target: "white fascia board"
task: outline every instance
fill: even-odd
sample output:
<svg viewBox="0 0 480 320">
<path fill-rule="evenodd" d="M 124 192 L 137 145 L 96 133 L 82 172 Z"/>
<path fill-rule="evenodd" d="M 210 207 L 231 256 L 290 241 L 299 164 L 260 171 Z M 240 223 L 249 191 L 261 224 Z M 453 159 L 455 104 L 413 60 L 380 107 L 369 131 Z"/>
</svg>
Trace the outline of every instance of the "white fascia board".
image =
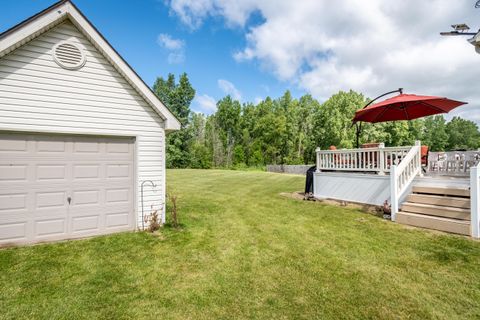
<svg viewBox="0 0 480 320">
<path fill-rule="evenodd" d="M 176 118 L 143 81 L 90 23 L 76 8 L 69 0 L 56 6 L 52 7 L 52 9 L 33 19 L 4 37 L 0 42 L 0 57 L 4 56 L 15 49 L 62 22 L 67 18 L 71 20 L 79 29 L 97 48 L 105 57 L 145 100 L 159 115 L 164 121 L 164 128 L 167 132 L 181 129 L 180 123 Z"/>
<path fill-rule="evenodd" d="M 4 56 L 22 45 L 36 37 L 40 34 L 58 24 L 62 22 L 66 19 L 65 4 L 63 4 L 37 18 L 30 21 L 25 25 L 14 31 L 0 40 L 0 58 Z"/>
</svg>

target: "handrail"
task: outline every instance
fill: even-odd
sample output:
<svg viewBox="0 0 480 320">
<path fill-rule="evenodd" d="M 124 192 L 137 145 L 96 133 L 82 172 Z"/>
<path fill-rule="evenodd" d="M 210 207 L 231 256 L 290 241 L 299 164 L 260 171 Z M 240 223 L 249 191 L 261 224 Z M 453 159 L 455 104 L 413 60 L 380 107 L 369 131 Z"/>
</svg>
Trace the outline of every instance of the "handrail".
<svg viewBox="0 0 480 320">
<path fill-rule="evenodd" d="M 401 198 L 416 176 L 421 173 L 421 148 L 420 141 L 416 141 L 414 146 L 413 146 L 399 164 L 391 167 L 390 177 L 391 185 L 391 217 L 392 221 L 395 221 L 396 215 L 399 209 L 399 203 Z"/>
<path fill-rule="evenodd" d="M 420 146 L 414 146 L 403 160 L 397 167 L 397 177 L 399 178 L 403 175 L 405 175 L 406 180 L 399 180 L 398 191 L 401 194 L 407 186 L 407 183 L 415 177 L 415 173 L 421 169 L 420 163 L 418 162 L 418 158 L 420 155 Z M 411 165 L 415 171 L 409 171 Z"/>
<path fill-rule="evenodd" d="M 317 171 L 325 170 L 344 171 L 367 172 L 376 172 L 380 175 L 386 174 L 384 172 L 389 172 L 392 165 L 401 163 L 411 148 L 411 146 L 403 147 L 385 147 L 381 143 L 379 147 L 355 149 L 325 150 L 317 149 Z"/>
<path fill-rule="evenodd" d="M 477 166 L 470 168 L 470 188 L 471 210 L 471 236 L 474 238 L 480 238 L 480 166 Z"/>
</svg>

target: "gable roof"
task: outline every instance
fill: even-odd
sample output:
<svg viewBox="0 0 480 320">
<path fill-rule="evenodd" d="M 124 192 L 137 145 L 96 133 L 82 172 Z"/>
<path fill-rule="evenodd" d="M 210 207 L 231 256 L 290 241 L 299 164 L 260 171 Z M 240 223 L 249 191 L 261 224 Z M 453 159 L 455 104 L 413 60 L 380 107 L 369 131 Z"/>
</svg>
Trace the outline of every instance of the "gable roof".
<svg viewBox="0 0 480 320">
<path fill-rule="evenodd" d="M 70 20 L 102 54 L 140 95 L 159 115 L 165 122 L 165 130 L 171 131 L 180 129 L 180 122 L 164 104 L 159 99 L 150 88 L 92 24 L 70 0 L 62 0 L 0 34 L 0 58 L 6 55 L 21 46 L 58 25 L 66 20 Z"/>
</svg>

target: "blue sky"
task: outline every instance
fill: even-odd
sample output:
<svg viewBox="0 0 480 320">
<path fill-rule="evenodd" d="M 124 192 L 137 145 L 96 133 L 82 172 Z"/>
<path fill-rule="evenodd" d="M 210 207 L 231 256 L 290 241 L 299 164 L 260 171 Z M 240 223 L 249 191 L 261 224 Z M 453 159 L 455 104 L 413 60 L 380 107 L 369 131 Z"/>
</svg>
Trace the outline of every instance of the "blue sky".
<svg viewBox="0 0 480 320">
<path fill-rule="evenodd" d="M 443 96 L 469 102 L 447 116 L 459 115 L 480 123 L 480 91 L 475 85 L 480 77 L 480 57 L 464 37 L 439 37 L 439 31 L 449 31 L 451 23 L 466 23 L 475 31 L 480 27 L 480 9 L 475 9 L 473 0 L 400 1 L 382 0 L 344 0 L 334 3 L 330 0 L 162 0 L 112 1 L 74 0 L 75 3 L 148 84 L 152 85 L 157 76 L 187 72 L 197 94 L 191 109 L 210 113 L 215 110 L 214 102 L 229 93 L 245 102 L 254 102 L 267 96 L 278 97 L 289 89 L 296 98 L 308 92 L 322 102 L 340 90 L 356 90 L 371 98 L 400 87 L 407 93 Z M 54 3 L 52 0 L 2 0 L 0 29 L 4 30 Z"/>
<path fill-rule="evenodd" d="M 233 84 L 241 96 L 242 101 L 253 101 L 258 98 L 264 98 L 268 95 L 276 97 L 288 89 L 298 96 L 304 92 L 285 82 L 280 82 L 272 75 L 262 70 L 256 62 L 236 62 L 232 54 L 244 46 L 243 28 L 224 28 L 220 19 L 213 18 L 197 30 L 193 30 L 179 21 L 164 2 L 152 0 L 138 1 L 104 1 L 78 0 L 73 1 L 87 17 L 100 31 L 149 85 L 153 84 L 157 76 L 165 76 L 170 73 L 177 75 L 186 71 L 198 95 L 208 95 L 216 100 L 226 95 L 218 83 L 228 84 L 224 80 Z M 7 1 L 3 0 L 1 9 L 0 30 L 4 30 L 31 16 L 55 2 L 51 0 L 23 0 Z M 184 42 L 183 54 L 184 60 L 170 63 L 168 58 L 172 51 L 159 44 L 158 38 L 161 33 Z M 196 100 L 191 108 L 209 113 L 209 110 L 202 110 Z M 255 23 L 255 19 L 251 19 L 251 23 Z"/>
</svg>

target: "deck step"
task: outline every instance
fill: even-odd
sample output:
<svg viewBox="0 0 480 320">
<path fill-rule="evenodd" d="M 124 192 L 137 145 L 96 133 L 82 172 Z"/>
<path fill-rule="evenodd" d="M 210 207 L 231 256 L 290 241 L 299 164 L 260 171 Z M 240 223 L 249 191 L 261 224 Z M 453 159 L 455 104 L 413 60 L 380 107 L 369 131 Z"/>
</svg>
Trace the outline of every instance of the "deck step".
<svg viewBox="0 0 480 320">
<path fill-rule="evenodd" d="M 432 216 L 444 217 L 447 218 L 465 220 L 470 220 L 470 209 L 452 207 L 418 203 L 404 202 L 400 210 L 408 212 L 422 214 Z"/>
<path fill-rule="evenodd" d="M 416 203 L 436 205 L 441 206 L 445 206 L 461 208 L 466 208 L 466 209 L 470 208 L 470 198 L 450 197 L 437 195 L 419 194 L 408 194 L 406 202 Z"/>
<path fill-rule="evenodd" d="M 421 186 L 413 186 L 412 191 L 414 193 L 431 194 L 440 195 L 451 196 L 470 197 L 470 190 L 466 188 L 461 188 L 443 187 Z"/>
<path fill-rule="evenodd" d="M 396 222 L 407 225 L 431 229 L 443 231 L 453 233 L 465 235 L 470 235 L 470 222 L 468 221 L 446 218 L 426 215 L 409 212 L 401 211 L 397 213 Z"/>
</svg>

